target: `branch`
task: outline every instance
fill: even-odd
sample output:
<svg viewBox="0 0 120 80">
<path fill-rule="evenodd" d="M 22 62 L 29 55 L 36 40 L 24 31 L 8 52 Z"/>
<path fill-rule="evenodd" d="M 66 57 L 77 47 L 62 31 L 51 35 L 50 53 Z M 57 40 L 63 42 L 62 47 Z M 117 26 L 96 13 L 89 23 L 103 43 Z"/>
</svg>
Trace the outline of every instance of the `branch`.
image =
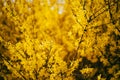
<svg viewBox="0 0 120 80">
<path fill-rule="evenodd" d="M 107 9 L 106 6 L 107 5 L 103 6 L 103 7 L 99 9 L 89 17 L 88 23 L 89 23 L 102 14 L 106 11 L 109 10 L 109 6 Z M 114 3 L 109 5 L 110 7 L 114 5 L 116 4 Z"/>
<path fill-rule="evenodd" d="M 104 25 L 111 24 L 112 22 L 110 20 L 110 22 L 98 25 L 92 26 L 88 28 L 87 27 L 87 31 L 89 29 L 95 28 L 93 27 L 99 26 L 97 27 Z M 117 28 L 119 27 L 115 27 L 119 32 L 120 32 L 120 30 Z M 120 19 L 120 18 L 118 18 L 113 21 L 115 21 Z"/>
<path fill-rule="evenodd" d="M 11 61 L 8 61 L 4 56 L 3 57 L 1 53 L 0 57 L 1 55 L 1 59 L 2 57 L 4 61 L 5 60 L 14 70 L 16 70 L 17 73 L 25 80 L 27 80 L 18 70 L 14 67 L 13 66 L 10 62 Z"/>
</svg>

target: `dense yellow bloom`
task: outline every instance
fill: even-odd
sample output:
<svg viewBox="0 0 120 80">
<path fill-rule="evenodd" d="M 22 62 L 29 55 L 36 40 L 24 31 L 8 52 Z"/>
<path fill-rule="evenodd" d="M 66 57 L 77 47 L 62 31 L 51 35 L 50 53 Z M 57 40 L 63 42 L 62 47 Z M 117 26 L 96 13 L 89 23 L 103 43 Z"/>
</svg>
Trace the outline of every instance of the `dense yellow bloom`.
<svg viewBox="0 0 120 80">
<path fill-rule="evenodd" d="M 86 67 L 88 68 L 82 68 L 84 69 L 80 70 L 81 74 L 83 74 L 86 78 L 89 77 L 89 78 L 93 76 L 94 76 L 97 70 L 98 69 L 90 68 Z"/>
<path fill-rule="evenodd" d="M 118 80 L 120 75 L 120 35 L 120 11 L 119 0 L 0 0 L 0 80 L 40 80 Z"/>
</svg>

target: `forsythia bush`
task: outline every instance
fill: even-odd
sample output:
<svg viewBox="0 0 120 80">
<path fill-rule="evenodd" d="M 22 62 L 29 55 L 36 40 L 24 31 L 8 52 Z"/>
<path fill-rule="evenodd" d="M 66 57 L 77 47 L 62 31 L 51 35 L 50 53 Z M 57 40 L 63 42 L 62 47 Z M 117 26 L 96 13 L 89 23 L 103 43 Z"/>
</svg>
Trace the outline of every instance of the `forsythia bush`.
<svg viewBox="0 0 120 80">
<path fill-rule="evenodd" d="M 0 80 L 119 80 L 120 78 L 120 0 L 0 0 Z"/>
</svg>

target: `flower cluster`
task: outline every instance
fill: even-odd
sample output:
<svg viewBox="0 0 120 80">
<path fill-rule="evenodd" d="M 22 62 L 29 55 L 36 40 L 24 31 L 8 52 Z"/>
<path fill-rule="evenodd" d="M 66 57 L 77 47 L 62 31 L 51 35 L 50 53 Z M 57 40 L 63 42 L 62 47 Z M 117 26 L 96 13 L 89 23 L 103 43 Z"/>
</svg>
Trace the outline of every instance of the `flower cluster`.
<svg viewBox="0 0 120 80">
<path fill-rule="evenodd" d="M 0 0 L 0 80 L 40 80 L 116 80 L 120 79 L 120 22 L 120 11 L 119 0 L 73 0 L 16 0 Z"/>
</svg>

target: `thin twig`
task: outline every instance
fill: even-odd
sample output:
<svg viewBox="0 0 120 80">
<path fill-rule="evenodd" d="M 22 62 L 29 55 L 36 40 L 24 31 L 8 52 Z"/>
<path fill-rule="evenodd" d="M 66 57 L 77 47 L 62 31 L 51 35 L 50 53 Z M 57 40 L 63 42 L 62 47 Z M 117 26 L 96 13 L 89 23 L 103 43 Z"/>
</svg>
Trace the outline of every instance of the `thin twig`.
<svg viewBox="0 0 120 80">
<path fill-rule="evenodd" d="M 110 8 L 108 7 L 109 8 L 104 7 L 107 5 L 104 6 L 98 10 L 98 11 L 94 13 L 90 16 L 88 21 L 89 23 L 102 14 Z M 112 4 L 109 5 L 112 6 L 116 4 L 114 3 Z M 101 11 L 102 10 L 104 11 Z"/>
<path fill-rule="evenodd" d="M 17 73 L 25 80 L 27 80 L 18 70 L 14 67 L 13 66 L 5 57 L 1 55 L 1 56 L 3 59 L 4 60 L 15 70 L 16 70 Z"/>
</svg>

